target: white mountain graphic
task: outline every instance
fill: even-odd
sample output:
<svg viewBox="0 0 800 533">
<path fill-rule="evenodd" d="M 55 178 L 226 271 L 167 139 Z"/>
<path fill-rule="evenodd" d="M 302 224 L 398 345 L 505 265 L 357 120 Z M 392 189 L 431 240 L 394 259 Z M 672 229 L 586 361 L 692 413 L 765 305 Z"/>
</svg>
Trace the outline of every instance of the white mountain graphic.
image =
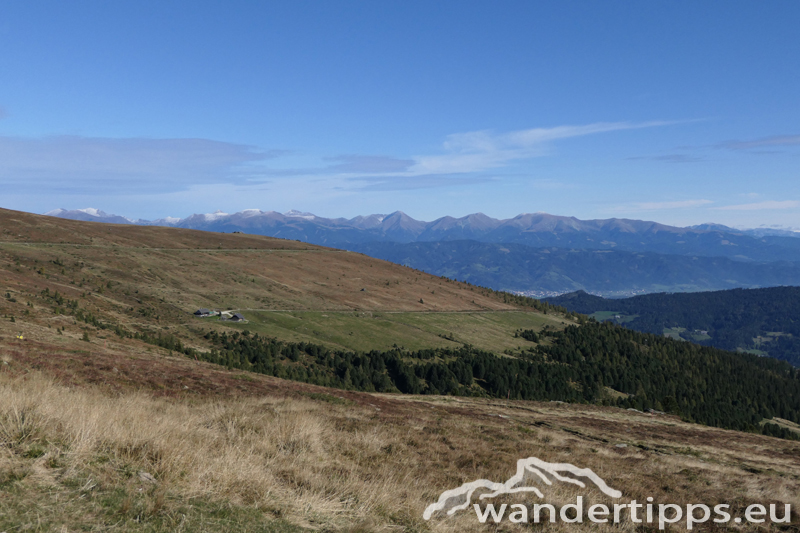
<svg viewBox="0 0 800 533">
<path fill-rule="evenodd" d="M 437 502 L 430 505 L 425 509 L 423 516 L 426 521 L 436 512 L 441 511 L 451 515 L 460 510 L 466 509 L 472 502 L 474 492 L 479 489 L 486 489 L 490 492 L 484 492 L 479 495 L 478 499 L 494 498 L 500 495 L 524 492 L 532 492 L 540 498 L 545 498 L 542 492 L 537 486 L 532 486 L 532 482 L 542 482 L 547 485 L 552 485 L 553 481 L 546 475 L 549 474 L 554 480 L 573 484 L 581 488 L 585 488 L 586 484 L 578 478 L 585 478 L 592 482 L 605 494 L 613 498 L 618 498 L 622 496 L 621 492 L 608 486 L 605 482 L 590 469 L 586 468 L 581 469 L 571 464 L 561 463 L 549 463 L 534 457 L 518 460 L 516 473 L 504 483 L 499 483 L 484 479 L 480 479 L 442 493 Z"/>
</svg>

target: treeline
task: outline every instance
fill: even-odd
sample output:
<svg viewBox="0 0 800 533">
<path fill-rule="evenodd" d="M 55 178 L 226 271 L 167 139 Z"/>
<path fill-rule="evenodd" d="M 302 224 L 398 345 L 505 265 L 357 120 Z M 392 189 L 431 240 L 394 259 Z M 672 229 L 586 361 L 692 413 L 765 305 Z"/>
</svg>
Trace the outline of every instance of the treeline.
<svg viewBox="0 0 800 533">
<path fill-rule="evenodd" d="M 469 345 L 458 348 L 440 348 L 409 351 L 398 348 L 382 351 L 375 350 L 364 353 L 336 350 L 310 343 L 288 343 L 246 332 L 231 334 L 210 332 L 205 335 L 217 348 L 198 356 L 213 363 L 326 386 L 372 392 L 399 392 L 413 394 L 440 394 L 449 395 L 505 397 L 534 400 L 590 401 L 594 396 L 584 397 L 584 393 L 569 384 L 575 374 L 565 365 L 544 364 L 515 358 L 499 358 L 493 353 L 473 348 Z"/>
<path fill-rule="evenodd" d="M 747 431 L 757 430 L 761 420 L 777 417 L 800 423 L 800 371 L 785 362 L 744 353 L 737 353 L 671 340 L 660 335 L 640 333 L 611 324 L 591 321 L 580 327 L 570 326 L 562 332 L 553 332 L 553 345 L 537 349 L 551 361 L 570 365 L 588 382 L 630 395 L 617 401 L 619 405 L 643 410 L 656 409 L 681 415 L 684 419 L 709 425 Z M 790 435 L 787 429 L 780 434 Z"/>
<path fill-rule="evenodd" d="M 552 304 L 562 306 L 579 313 L 589 314 L 599 311 L 612 311 L 627 315 L 638 315 L 625 326 L 643 332 L 662 334 L 665 328 L 686 328 L 686 340 L 727 350 L 746 349 L 759 349 L 773 357 L 787 361 L 800 368 L 800 287 L 774 287 L 761 289 L 735 289 L 721 291 L 671 294 L 663 293 L 642 295 L 623 299 L 606 299 L 588 294 L 582 291 L 547 299 Z M 697 331 L 706 331 L 711 338 L 704 340 L 693 334 Z M 753 341 L 760 336 L 761 342 Z"/>
<path fill-rule="evenodd" d="M 538 334 L 550 337 L 550 345 L 531 348 L 518 357 L 503 357 L 469 346 L 411 351 L 395 349 L 362 353 L 331 349 L 311 343 L 289 343 L 247 332 L 222 333 L 210 332 L 205 335 L 214 348 L 208 353 L 193 352 L 192 356 L 221 365 L 319 385 L 353 390 L 418 394 L 443 394 L 531 400 L 553 400 L 610 405 L 641 410 L 653 409 L 679 415 L 686 420 L 714 426 L 792 438 L 792 432 L 775 424 L 760 425 L 763 420 L 778 417 L 800 423 L 800 373 L 785 363 L 678 342 L 655 335 L 641 334 L 609 324 L 589 323 L 581 327 L 571 326 L 561 333 L 546 330 Z M 624 394 L 611 394 L 607 387 Z"/>
</svg>

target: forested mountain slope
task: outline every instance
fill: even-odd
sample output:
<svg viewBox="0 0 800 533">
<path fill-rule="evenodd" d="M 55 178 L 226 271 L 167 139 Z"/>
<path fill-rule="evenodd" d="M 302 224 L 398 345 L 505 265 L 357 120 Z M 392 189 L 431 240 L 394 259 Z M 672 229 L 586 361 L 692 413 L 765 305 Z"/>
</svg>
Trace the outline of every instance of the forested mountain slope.
<svg viewBox="0 0 800 533">
<path fill-rule="evenodd" d="M 792 432 L 772 424 L 759 425 L 764 420 L 776 417 L 800 424 L 800 371 L 781 361 L 683 343 L 660 336 L 640 333 L 609 324 L 589 321 L 580 326 L 570 326 L 562 331 L 523 332 L 537 342 L 523 340 L 525 346 L 502 357 L 469 346 L 411 351 L 400 349 L 362 353 L 331 350 L 309 343 L 284 343 L 245 331 L 231 334 L 210 332 L 206 335 L 214 348 L 200 357 L 217 364 L 322 385 L 367 391 L 433 394 L 597 403 L 641 410 L 653 409 L 680 415 L 685 419 L 715 426 L 792 437 Z M 188 356 L 199 356 L 194 350 L 185 350 Z M 180 345 L 169 347 L 181 351 Z"/>
<path fill-rule="evenodd" d="M 737 289 L 721 291 L 671 294 L 650 294 L 622 299 L 607 299 L 588 294 L 582 291 L 546 299 L 550 303 L 584 314 L 598 313 L 598 318 L 616 320 L 635 330 L 659 334 L 668 334 L 700 344 L 731 350 L 751 350 L 788 361 L 795 366 L 800 366 L 800 287 L 786 286 L 757 289 Z"/>
</svg>

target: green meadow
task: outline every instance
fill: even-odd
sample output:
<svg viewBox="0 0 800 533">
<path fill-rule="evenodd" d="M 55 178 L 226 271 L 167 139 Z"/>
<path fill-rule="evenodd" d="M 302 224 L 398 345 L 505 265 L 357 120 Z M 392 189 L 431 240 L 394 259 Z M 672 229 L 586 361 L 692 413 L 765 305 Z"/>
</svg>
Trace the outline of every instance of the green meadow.
<svg viewBox="0 0 800 533">
<path fill-rule="evenodd" d="M 529 341 L 513 336 L 518 329 L 533 329 L 538 331 L 547 325 L 555 329 L 561 329 L 566 325 L 563 318 L 531 312 L 507 311 L 483 312 L 401 312 L 241 311 L 249 321 L 245 324 L 225 324 L 287 341 L 303 341 L 326 345 L 330 347 L 361 351 L 389 349 L 395 345 L 411 350 L 439 347 L 455 347 L 466 344 L 497 353 L 533 345 Z"/>
</svg>

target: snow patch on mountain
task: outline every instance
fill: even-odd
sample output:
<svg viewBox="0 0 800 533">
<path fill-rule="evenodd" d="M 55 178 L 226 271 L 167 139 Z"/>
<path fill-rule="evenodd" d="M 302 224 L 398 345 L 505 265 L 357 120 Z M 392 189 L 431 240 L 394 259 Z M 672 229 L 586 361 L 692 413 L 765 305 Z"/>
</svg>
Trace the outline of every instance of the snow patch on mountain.
<svg viewBox="0 0 800 533">
<path fill-rule="evenodd" d="M 61 216 L 65 214 L 76 213 L 83 213 L 92 216 L 102 218 L 112 217 L 118 215 L 108 214 L 103 211 L 96 208 L 88 208 L 69 210 L 61 208 L 44 213 L 44 214 L 48 216 Z"/>
<path fill-rule="evenodd" d="M 308 220 L 312 220 L 318 217 L 314 214 L 307 212 L 302 212 L 295 210 L 291 210 L 283 213 L 284 216 L 294 218 L 300 218 Z"/>
<path fill-rule="evenodd" d="M 229 214 L 224 212 L 220 210 L 218 210 L 213 213 L 208 214 L 210 213 L 204 214 L 202 215 L 205 220 L 210 222 L 213 221 L 217 220 L 221 218 L 229 216 Z"/>
<path fill-rule="evenodd" d="M 98 208 L 86 208 L 70 210 L 61 208 L 46 212 L 43 215 L 75 220 L 92 221 L 127 224 L 135 224 L 140 222 L 122 216 L 106 213 Z"/>
<path fill-rule="evenodd" d="M 180 218 L 167 216 L 167 217 L 149 222 L 148 223 L 149 225 L 164 226 L 173 226 L 179 224 L 183 219 Z"/>
</svg>

